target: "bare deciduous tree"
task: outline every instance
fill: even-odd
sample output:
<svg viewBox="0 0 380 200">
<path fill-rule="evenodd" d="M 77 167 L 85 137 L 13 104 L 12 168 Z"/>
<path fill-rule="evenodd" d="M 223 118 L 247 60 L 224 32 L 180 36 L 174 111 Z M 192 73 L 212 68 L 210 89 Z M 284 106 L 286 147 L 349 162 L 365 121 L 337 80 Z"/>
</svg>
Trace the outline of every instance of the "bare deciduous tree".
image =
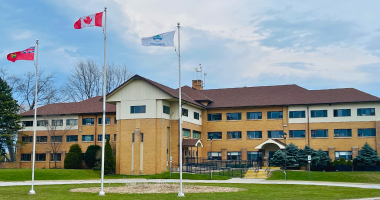
<svg viewBox="0 0 380 200">
<path fill-rule="evenodd" d="M 80 60 L 75 67 L 68 78 L 68 85 L 63 89 L 66 94 L 66 98 L 71 101 L 80 101 L 88 99 L 102 94 L 103 82 L 103 69 L 101 65 L 97 65 L 93 60 L 88 60 L 85 62 Z M 107 72 L 106 77 L 107 81 L 106 86 L 106 91 L 107 93 L 111 91 L 123 83 L 127 80 L 134 75 L 133 71 L 129 69 L 126 65 L 119 66 L 112 63 L 107 65 Z"/>
<path fill-rule="evenodd" d="M 57 168 L 57 157 L 58 151 L 59 151 L 62 144 L 62 140 L 65 135 L 75 126 L 76 126 L 78 122 L 77 119 L 70 119 L 66 120 L 66 123 L 63 122 L 62 115 L 47 115 L 49 116 L 44 116 L 44 120 L 39 121 L 38 123 L 42 123 L 43 124 L 39 124 L 45 126 L 46 130 L 47 129 L 50 140 L 50 144 L 52 151 L 53 160 L 55 163 L 55 167 L 53 168 Z"/>
</svg>

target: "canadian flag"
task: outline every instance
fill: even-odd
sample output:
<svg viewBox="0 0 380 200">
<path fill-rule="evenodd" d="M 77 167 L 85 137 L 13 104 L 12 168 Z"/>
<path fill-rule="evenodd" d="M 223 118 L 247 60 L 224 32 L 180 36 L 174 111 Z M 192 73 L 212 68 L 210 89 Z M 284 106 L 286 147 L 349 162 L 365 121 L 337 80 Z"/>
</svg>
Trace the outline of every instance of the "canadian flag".
<svg viewBox="0 0 380 200">
<path fill-rule="evenodd" d="M 91 27 L 95 26 L 102 27 L 102 18 L 103 12 L 100 12 L 98 13 L 86 16 L 81 17 L 78 21 L 75 22 L 74 27 L 76 29 L 81 29 L 85 27 Z"/>
</svg>

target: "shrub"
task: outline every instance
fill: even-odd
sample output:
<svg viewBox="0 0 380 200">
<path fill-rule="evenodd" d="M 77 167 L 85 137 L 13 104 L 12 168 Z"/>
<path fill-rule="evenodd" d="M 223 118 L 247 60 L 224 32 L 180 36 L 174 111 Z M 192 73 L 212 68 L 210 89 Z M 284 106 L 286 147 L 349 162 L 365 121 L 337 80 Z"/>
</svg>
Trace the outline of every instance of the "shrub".
<svg viewBox="0 0 380 200">
<path fill-rule="evenodd" d="M 64 163 L 64 168 L 67 169 L 81 169 L 82 167 L 82 152 L 81 148 L 79 144 L 75 144 L 71 145 L 68 153 L 65 158 Z"/>
<path fill-rule="evenodd" d="M 377 152 L 367 143 L 365 143 L 365 144 L 359 152 L 358 156 L 356 156 L 354 160 L 354 164 L 360 166 L 374 166 L 378 163 L 380 162 L 380 159 Z"/>
<path fill-rule="evenodd" d="M 108 137 L 106 142 L 105 149 L 105 157 L 104 170 L 104 174 L 113 174 L 115 171 L 115 160 L 113 156 L 112 149 L 109 140 L 109 138 Z"/>
<path fill-rule="evenodd" d="M 347 165 L 352 167 L 353 165 L 352 161 L 351 160 L 347 160 L 346 166 Z"/>
<path fill-rule="evenodd" d="M 84 159 L 86 166 L 90 169 L 94 168 L 96 163 L 100 161 L 101 155 L 101 147 L 97 145 L 91 145 L 87 148 Z"/>
<path fill-rule="evenodd" d="M 338 165 L 346 165 L 346 159 L 342 157 L 339 159 L 339 161 Z"/>
<path fill-rule="evenodd" d="M 335 159 L 332 164 L 333 168 L 334 167 L 339 165 L 339 161 L 336 159 Z"/>
<path fill-rule="evenodd" d="M 308 155 L 311 155 L 311 162 L 312 166 L 317 166 L 320 161 L 320 159 L 317 151 L 310 147 L 311 146 L 306 145 L 304 149 L 300 149 L 298 153 L 298 159 L 297 159 L 300 166 L 307 166 L 308 164 Z"/>
<path fill-rule="evenodd" d="M 331 163 L 331 159 L 325 152 L 320 149 L 316 152 L 318 153 L 319 161 L 317 164 L 317 165 L 322 166 L 329 166 Z"/>
<path fill-rule="evenodd" d="M 285 165 L 285 154 L 282 150 L 278 150 L 278 152 L 277 150 L 273 156 L 274 157 L 270 159 L 270 165 L 273 166 L 279 166 L 284 167 Z"/>
</svg>

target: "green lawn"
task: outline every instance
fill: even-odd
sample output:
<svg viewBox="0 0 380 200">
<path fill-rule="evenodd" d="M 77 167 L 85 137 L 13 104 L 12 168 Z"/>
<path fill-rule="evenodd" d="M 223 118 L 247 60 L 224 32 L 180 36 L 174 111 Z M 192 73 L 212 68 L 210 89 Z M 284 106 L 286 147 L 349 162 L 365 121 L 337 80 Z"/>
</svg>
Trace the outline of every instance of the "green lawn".
<svg viewBox="0 0 380 200">
<path fill-rule="evenodd" d="M 196 184 L 201 185 L 244 188 L 248 191 L 243 191 L 231 193 L 189 193 L 185 194 L 185 199 L 266 199 L 290 199 L 294 200 L 299 199 L 342 199 L 353 198 L 376 197 L 380 197 L 380 190 L 372 189 L 349 188 L 341 187 L 315 186 L 293 185 L 270 185 L 248 184 Z M 104 197 L 99 197 L 94 193 L 71 193 L 67 191 L 72 188 L 89 187 L 99 187 L 99 184 L 83 184 L 79 185 L 65 185 L 43 186 L 35 186 L 36 195 L 32 196 L 27 195 L 31 187 L 29 186 L 0 187 L 0 199 L 14 200 L 25 199 L 49 199 L 66 200 L 109 199 L 175 199 L 177 195 L 176 193 L 168 194 L 113 194 L 109 193 Z M 111 184 L 111 186 L 120 186 L 125 184 Z"/>
<path fill-rule="evenodd" d="M 100 172 L 87 169 L 74 170 L 66 169 L 35 169 L 35 180 L 81 180 L 96 179 L 100 179 Z M 0 181 L 26 181 L 31 180 L 31 169 L 0 169 Z M 171 178 L 169 172 L 165 172 L 161 174 L 149 175 L 111 175 L 105 176 L 105 179 L 134 178 L 157 179 L 179 179 L 179 173 L 172 173 Z M 210 180 L 210 175 L 191 174 L 183 173 L 183 179 L 204 180 Z M 213 180 L 226 180 L 230 177 L 220 176 L 213 176 Z"/>
<path fill-rule="evenodd" d="M 322 181 L 341 182 L 345 182 L 366 183 L 375 183 L 380 184 L 380 172 L 324 172 L 318 172 L 315 171 L 311 172 L 311 181 Z M 288 171 L 287 174 L 287 179 L 290 180 L 299 180 L 308 181 L 309 179 L 309 172 L 305 171 Z M 270 177 L 266 179 L 269 180 L 285 180 L 283 171 L 274 171 Z"/>
</svg>

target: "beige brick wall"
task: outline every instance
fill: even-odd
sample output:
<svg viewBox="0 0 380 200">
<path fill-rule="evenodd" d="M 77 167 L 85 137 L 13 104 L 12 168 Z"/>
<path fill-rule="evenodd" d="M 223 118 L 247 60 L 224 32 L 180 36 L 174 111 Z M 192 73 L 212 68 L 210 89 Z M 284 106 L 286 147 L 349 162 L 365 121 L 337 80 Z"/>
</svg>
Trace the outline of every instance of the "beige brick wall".
<svg viewBox="0 0 380 200">
<path fill-rule="evenodd" d="M 67 154 L 71 145 L 77 143 L 80 145 L 83 153 L 86 151 L 88 146 L 96 144 L 101 146 L 101 142 L 96 141 L 99 134 L 102 134 L 102 125 L 97 125 L 98 118 L 102 118 L 102 113 L 95 115 L 80 115 L 78 119 L 78 129 L 70 130 L 63 136 L 62 143 L 57 153 L 61 153 L 63 149 Z M 44 153 L 48 150 L 53 153 L 51 145 L 51 139 L 49 135 L 48 131 L 37 131 L 36 134 L 38 136 L 48 136 L 47 143 L 36 143 L 36 154 Z M 117 127 L 114 123 L 115 114 L 107 114 L 106 117 L 111 117 L 111 124 L 106 126 L 106 134 L 110 134 L 110 141 L 113 142 Z M 39 161 L 34 165 L 38 168 L 54 168 L 54 161 L 47 162 Z M 33 148 L 33 143 L 28 143 L 20 148 L 20 154 L 28 154 L 32 152 Z M 82 125 L 82 118 L 94 118 L 94 125 Z M 78 135 L 78 142 L 66 142 L 66 135 Z M 82 142 L 82 135 L 94 135 L 94 142 Z M 27 161 L 21 161 L 21 168 L 31 168 L 33 162 Z M 63 155 L 61 155 L 62 161 L 57 163 L 57 168 L 63 168 Z M 30 136 L 33 136 L 33 131 L 23 131 L 22 134 Z M 56 131 L 56 136 L 62 135 L 64 131 Z M 20 134 L 18 139 L 21 140 L 22 135 Z M 50 159 L 49 155 L 45 159 Z M 82 167 L 86 167 L 84 163 Z"/>
</svg>

